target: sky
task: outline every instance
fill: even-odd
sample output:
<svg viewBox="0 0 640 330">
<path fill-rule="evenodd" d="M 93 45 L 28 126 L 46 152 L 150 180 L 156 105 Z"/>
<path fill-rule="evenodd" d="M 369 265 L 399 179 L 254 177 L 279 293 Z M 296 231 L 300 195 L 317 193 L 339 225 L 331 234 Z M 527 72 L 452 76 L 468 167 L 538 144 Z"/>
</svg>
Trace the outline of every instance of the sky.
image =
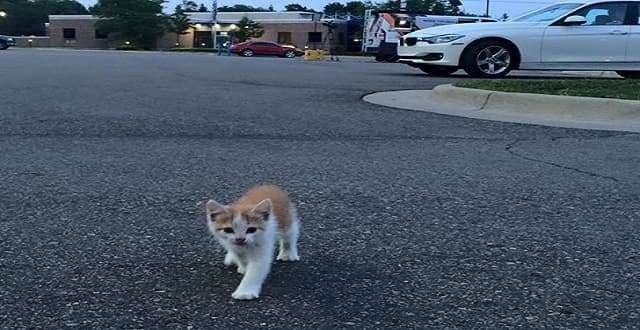
<svg viewBox="0 0 640 330">
<path fill-rule="evenodd" d="M 555 2 L 559 2 L 561 0 L 490 0 L 490 14 L 494 17 L 499 17 L 506 12 L 509 16 L 513 17 L 528 11 L 542 7 Z M 328 3 L 337 1 L 335 0 L 301 0 L 303 1 L 292 0 L 218 0 L 218 6 L 238 4 L 245 4 L 254 6 L 265 7 L 265 8 L 272 4 L 276 10 L 282 10 L 286 4 L 293 3 L 298 3 L 304 6 L 320 10 Z M 462 8 L 465 12 L 469 12 L 477 14 L 484 14 L 486 6 L 486 0 L 462 0 L 464 4 Z M 175 6 L 181 2 L 181 0 L 168 0 L 165 6 L 167 12 L 171 12 Z M 96 0 L 78 0 L 86 6 L 90 6 L 95 4 Z M 200 0 L 194 0 L 198 3 L 204 2 L 210 8 L 212 0 L 204 1 Z M 349 0 L 339 2 L 345 3 Z"/>
</svg>

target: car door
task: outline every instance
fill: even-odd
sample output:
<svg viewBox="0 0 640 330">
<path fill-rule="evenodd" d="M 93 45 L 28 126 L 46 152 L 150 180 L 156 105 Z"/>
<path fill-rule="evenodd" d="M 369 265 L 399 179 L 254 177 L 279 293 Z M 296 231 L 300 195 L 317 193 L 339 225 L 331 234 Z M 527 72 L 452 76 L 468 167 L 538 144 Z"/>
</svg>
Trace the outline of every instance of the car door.
<svg viewBox="0 0 640 330">
<path fill-rule="evenodd" d="M 272 43 L 265 43 L 265 50 L 266 54 L 271 55 L 281 55 L 282 51 L 280 47 L 276 44 Z"/>
<path fill-rule="evenodd" d="M 627 56 L 626 61 L 637 66 L 633 67 L 640 71 L 640 3 L 634 3 L 629 6 L 631 22 L 628 40 L 627 45 Z"/>
<path fill-rule="evenodd" d="M 545 64 L 578 64 L 620 62 L 625 61 L 628 36 L 631 28 L 629 18 L 629 3 L 623 2 L 604 2 L 582 8 L 564 17 L 547 28 L 543 37 L 541 53 L 541 61 Z M 586 23 L 579 25 L 564 25 L 564 18 L 576 15 L 586 17 Z"/>
<path fill-rule="evenodd" d="M 269 53 L 269 51 L 267 47 L 265 46 L 268 45 L 264 42 L 254 42 L 251 46 L 251 47 L 255 54 L 264 55 L 268 55 Z"/>
</svg>

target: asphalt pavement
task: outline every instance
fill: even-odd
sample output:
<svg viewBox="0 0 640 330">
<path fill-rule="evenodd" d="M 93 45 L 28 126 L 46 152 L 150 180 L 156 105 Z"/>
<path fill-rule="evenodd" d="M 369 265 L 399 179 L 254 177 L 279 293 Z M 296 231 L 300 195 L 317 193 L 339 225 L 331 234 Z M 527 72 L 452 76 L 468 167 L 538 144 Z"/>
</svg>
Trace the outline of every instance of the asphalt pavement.
<svg viewBox="0 0 640 330">
<path fill-rule="evenodd" d="M 432 78 L 406 66 L 353 60 L 336 63 L 267 58 L 218 57 L 207 54 L 92 52 L 14 49 L 0 53 L 0 328 L 177 328 L 181 329 L 258 328 L 262 329 L 584 327 L 633 328 L 640 324 L 640 175 L 640 134 L 567 129 L 487 121 L 392 109 L 362 102 L 362 95 L 386 90 L 424 89 L 466 77 Z M 238 197 L 247 188 L 260 182 L 285 186 L 298 206 L 303 223 L 299 263 L 275 263 L 259 301 L 234 301 L 229 297 L 241 277 L 223 266 L 223 253 L 206 231 L 202 202 L 210 198 L 226 202 Z"/>
</svg>

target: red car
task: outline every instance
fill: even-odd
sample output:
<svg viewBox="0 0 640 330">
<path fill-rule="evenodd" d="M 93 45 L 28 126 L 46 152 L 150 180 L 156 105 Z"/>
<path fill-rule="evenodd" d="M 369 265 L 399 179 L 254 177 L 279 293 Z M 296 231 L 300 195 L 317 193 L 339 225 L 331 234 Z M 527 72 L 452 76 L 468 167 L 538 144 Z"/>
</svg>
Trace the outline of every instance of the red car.
<svg viewBox="0 0 640 330">
<path fill-rule="evenodd" d="M 293 46 L 281 45 L 273 42 L 263 41 L 248 41 L 242 43 L 236 44 L 231 47 L 231 52 L 242 56 L 249 57 L 256 55 L 272 55 L 290 58 L 303 55 L 303 51 Z"/>
</svg>

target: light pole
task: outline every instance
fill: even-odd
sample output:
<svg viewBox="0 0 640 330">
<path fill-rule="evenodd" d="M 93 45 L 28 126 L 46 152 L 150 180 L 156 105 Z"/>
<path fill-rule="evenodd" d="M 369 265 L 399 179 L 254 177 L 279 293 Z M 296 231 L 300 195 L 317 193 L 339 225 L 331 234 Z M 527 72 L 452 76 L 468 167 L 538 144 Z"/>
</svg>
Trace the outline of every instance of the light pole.
<svg viewBox="0 0 640 330">
<path fill-rule="evenodd" d="M 4 11 L 0 11 L 0 18 L 5 18 L 7 15 L 8 14 Z"/>
<path fill-rule="evenodd" d="M 212 49 L 215 49 L 217 45 L 216 46 L 217 40 L 217 32 L 216 34 L 217 28 L 217 17 L 218 9 L 217 0 L 213 0 L 212 5 L 212 20 L 211 31 L 212 37 L 211 35 L 212 43 Z"/>
<path fill-rule="evenodd" d="M 490 17 L 490 0 L 487 0 L 486 3 L 486 17 Z"/>
</svg>

